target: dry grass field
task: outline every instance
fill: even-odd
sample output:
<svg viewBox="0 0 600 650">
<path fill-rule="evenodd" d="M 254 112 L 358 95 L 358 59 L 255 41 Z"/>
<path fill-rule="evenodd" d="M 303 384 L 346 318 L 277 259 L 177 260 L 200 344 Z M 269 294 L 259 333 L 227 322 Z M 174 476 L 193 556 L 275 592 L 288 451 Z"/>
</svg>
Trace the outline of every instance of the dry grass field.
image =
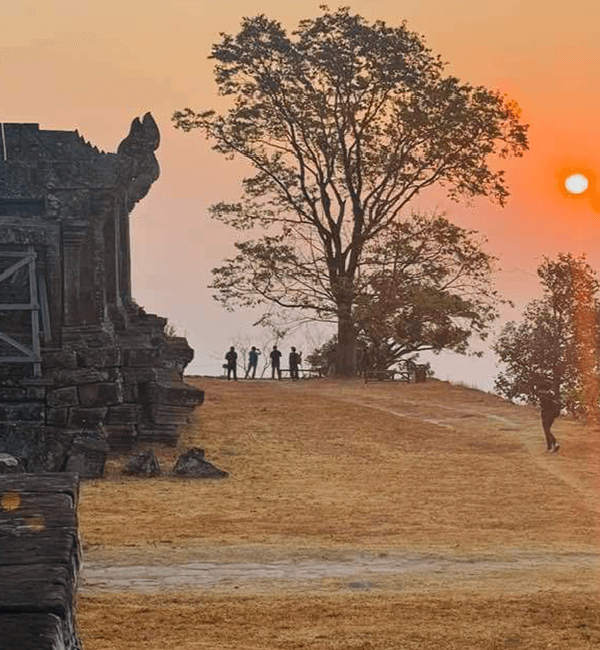
<svg viewBox="0 0 600 650">
<path fill-rule="evenodd" d="M 83 483 L 79 517 L 86 559 L 77 613 L 86 650 L 293 649 L 407 649 L 594 648 L 600 646 L 600 432 L 568 419 L 559 420 L 553 428 L 562 446 L 558 454 L 546 454 L 537 412 L 480 392 L 436 381 L 420 384 L 316 380 L 295 382 L 241 381 L 196 378 L 189 380 L 206 391 L 206 399 L 182 435 L 180 448 L 204 447 L 207 459 L 231 473 L 227 480 L 134 479 L 121 476 L 122 458 L 110 459 L 106 480 Z M 156 450 L 165 471 L 172 467 L 178 450 Z"/>
</svg>

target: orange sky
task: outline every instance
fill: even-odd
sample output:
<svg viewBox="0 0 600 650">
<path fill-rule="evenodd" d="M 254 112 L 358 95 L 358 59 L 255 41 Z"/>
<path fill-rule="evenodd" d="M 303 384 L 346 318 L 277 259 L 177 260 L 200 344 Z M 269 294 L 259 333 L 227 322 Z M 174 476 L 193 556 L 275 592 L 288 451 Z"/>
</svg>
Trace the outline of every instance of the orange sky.
<svg viewBox="0 0 600 650">
<path fill-rule="evenodd" d="M 150 311 L 167 316 L 186 333 L 197 354 L 188 371 L 198 373 L 219 373 L 222 355 L 237 335 L 249 334 L 249 314 L 227 314 L 209 295 L 210 269 L 231 253 L 235 233 L 207 218 L 206 209 L 212 202 L 238 198 L 244 166 L 224 161 L 197 132 L 187 135 L 170 127 L 172 111 L 188 106 L 197 109 L 219 107 L 207 54 L 221 31 L 236 32 L 242 16 L 264 13 L 293 29 L 300 18 L 317 14 L 322 0 L 8 0 L 1 0 L 2 42 L 0 46 L 0 122 L 37 122 L 45 129 L 76 129 L 100 148 L 113 151 L 128 131 L 132 118 L 151 110 L 163 136 L 158 153 L 162 175 L 132 215 L 134 297 Z M 380 18 L 393 25 L 407 19 L 410 28 L 424 35 L 429 46 L 450 64 L 447 70 L 465 81 L 502 90 L 519 102 L 530 129 L 530 150 L 523 159 L 506 162 L 512 194 L 504 210 L 482 200 L 470 207 L 448 202 L 439 191 L 422 199 L 418 207 L 445 209 L 455 222 L 478 230 L 489 239 L 488 250 L 499 256 L 504 270 L 498 277 L 499 288 L 519 307 L 504 315 L 518 319 L 521 305 L 539 292 L 535 270 L 543 254 L 554 256 L 558 251 L 586 252 L 592 265 L 600 272 L 600 189 L 592 187 L 586 196 L 577 199 L 565 197 L 558 184 L 561 170 L 584 168 L 600 176 L 600 46 L 600 0 L 346 0 L 351 9 L 371 20 Z M 490 388 L 494 369 L 492 357 L 481 360 L 446 359 L 433 364 L 441 375 Z M 304 342 L 290 339 L 283 348 Z"/>
</svg>

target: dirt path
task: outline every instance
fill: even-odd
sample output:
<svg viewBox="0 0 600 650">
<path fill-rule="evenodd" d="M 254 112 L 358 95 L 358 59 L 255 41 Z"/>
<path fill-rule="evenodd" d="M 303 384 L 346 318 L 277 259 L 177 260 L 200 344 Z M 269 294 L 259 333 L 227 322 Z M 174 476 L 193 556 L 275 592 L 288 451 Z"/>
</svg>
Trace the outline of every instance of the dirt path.
<svg viewBox="0 0 600 650">
<path fill-rule="evenodd" d="M 394 409 L 387 405 L 373 403 L 362 397 L 340 400 L 369 409 L 373 409 L 405 419 L 409 419 L 451 430 L 458 434 L 466 430 L 465 419 L 474 419 L 485 422 L 486 433 L 521 443 L 530 455 L 531 460 L 554 477 L 578 492 L 593 511 L 600 514 L 600 495 L 596 486 L 590 488 L 589 482 L 583 481 L 572 470 L 572 464 L 568 460 L 568 448 L 563 447 L 562 454 L 566 459 L 547 453 L 543 446 L 539 417 L 535 409 L 523 408 L 516 416 L 514 405 L 502 404 L 497 407 L 498 413 L 489 413 L 489 406 L 485 409 L 468 407 L 463 404 L 458 407 L 445 404 L 439 401 L 428 399 L 426 403 L 405 397 L 399 394 L 394 401 Z M 437 414 L 434 418 L 429 416 L 430 411 Z M 387 397 L 386 402 L 392 401 Z"/>
<path fill-rule="evenodd" d="M 343 559 L 330 558 L 278 559 L 270 561 L 218 562 L 205 561 L 176 564 L 140 564 L 108 566 L 104 563 L 86 562 L 82 574 L 81 593 L 107 592 L 139 592 L 143 593 L 198 590 L 222 593 L 317 592 L 339 592 L 361 590 L 386 590 L 408 593 L 442 591 L 465 591 L 519 593 L 537 592 L 549 588 L 562 590 L 591 589 L 597 586 L 600 555 L 591 553 L 535 554 L 523 551 L 514 551 L 509 555 L 453 556 L 402 554 L 371 555 L 351 553 Z"/>
</svg>

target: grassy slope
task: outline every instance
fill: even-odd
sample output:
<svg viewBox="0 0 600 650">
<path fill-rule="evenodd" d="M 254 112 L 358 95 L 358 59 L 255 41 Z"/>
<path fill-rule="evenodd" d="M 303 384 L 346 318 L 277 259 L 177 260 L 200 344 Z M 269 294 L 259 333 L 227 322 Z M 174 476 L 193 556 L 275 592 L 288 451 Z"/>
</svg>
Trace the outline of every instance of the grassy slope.
<svg viewBox="0 0 600 650">
<path fill-rule="evenodd" d="M 202 445 L 208 459 L 232 474 L 227 481 L 134 480 L 119 476 L 120 459 L 114 461 L 108 480 L 83 484 L 80 512 L 82 535 L 87 546 L 262 544 L 356 547 L 452 547 L 496 549 L 503 546 L 596 546 L 596 522 L 581 491 L 594 489 L 596 452 L 580 442 L 591 434 L 574 423 L 560 422 L 554 428 L 564 447 L 559 455 L 546 455 L 536 412 L 532 409 L 513 406 L 491 396 L 439 382 L 421 385 L 304 382 L 293 384 L 206 381 L 198 382 L 207 389 L 207 400 L 185 432 L 180 446 Z M 175 452 L 163 451 L 161 457 L 166 470 L 173 463 Z"/>
<path fill-rule="evenodd" d="M 536 411 L 511 405 L 492 396 L 438 382 L 416 385 L 350 382 L 224 382 L 220 380 L 195 380 L 207 392 L 207 401 L 195 414 L 182 439 L 181 447 L 202 446 L 208 459 L 232 474 L 227 481 L 135 480 L 122 478 L 117 471 L 121 458 L 110 463 L 108 480 L 83 484 L 80 511 L 81 530 L 88 555 L 105 553 L 118 561 L 129 554 L 159 561 L 210 554 L 217 559 L 238 548 L 275 549 L 280 553 L 320 553 L 324 549 L 509 555 L 516 550 L 553 552 L 598 550 L 599 434 L 570 421 L 559 421 L 554 429 L 563 446 L 560 455 L 546 455 Z M 596 594 L 580 594 L 575 576 L 558 582 L 551 575 L 535 577 L 544 593 L 526 596 L 514 585 L 500 585 L 496 593 L 399 595 L 387 594 L 234 597 L 201 595 L 138 597 L 87 596 L 81 599 L 80 619 L 88 649 L 137 648 L 502 648 L 592 647 L 600 637 L 598 616 L 585 604 L 595 602 Z M 162 450 L 161 459 L 166 468 L 173 462 L 175 453 Z"/>
</svg>

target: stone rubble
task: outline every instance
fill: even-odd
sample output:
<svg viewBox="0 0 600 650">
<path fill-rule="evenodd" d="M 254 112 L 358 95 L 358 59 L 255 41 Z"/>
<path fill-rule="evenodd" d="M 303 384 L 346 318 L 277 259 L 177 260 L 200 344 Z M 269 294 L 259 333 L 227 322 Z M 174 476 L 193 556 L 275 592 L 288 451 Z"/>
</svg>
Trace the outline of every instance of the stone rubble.
<svg viewBox="0 0 600 650">
<path fill-rule="evenodd" d="M 173 473 L 175 476 L 195 478 L 226 478 L 229 476 L 228 472 L 220 469 L 211 463 L 205 460 L 205 452 L 202 448 L 193 447 L 188 450 L 179 457 L 173 469 Z"/>
<path fill-rule="evenodd" d="M 161 475 L 162 471 L 158 460 L 153 451 L 146 451 L 135 455 L 129 458 L 122 472 L 127 475 L 142 477 L 155 477 Z"/>
</svg>

